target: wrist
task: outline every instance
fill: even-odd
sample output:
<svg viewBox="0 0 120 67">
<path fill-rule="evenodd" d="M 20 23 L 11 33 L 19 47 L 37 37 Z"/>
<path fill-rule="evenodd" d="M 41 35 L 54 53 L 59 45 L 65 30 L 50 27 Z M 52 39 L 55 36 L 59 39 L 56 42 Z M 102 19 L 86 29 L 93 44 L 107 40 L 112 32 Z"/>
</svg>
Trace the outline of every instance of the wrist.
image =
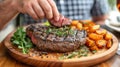
<svg viewBox="0 0 120 67">
<path fill-rule="evenodd" d="M 12 5 L 11 5 L 13 0 L 4 0 L 0 2 L 0 29 L 1 29 L 12 19 L 20 12 L 13 10 Z"/>
</svg>

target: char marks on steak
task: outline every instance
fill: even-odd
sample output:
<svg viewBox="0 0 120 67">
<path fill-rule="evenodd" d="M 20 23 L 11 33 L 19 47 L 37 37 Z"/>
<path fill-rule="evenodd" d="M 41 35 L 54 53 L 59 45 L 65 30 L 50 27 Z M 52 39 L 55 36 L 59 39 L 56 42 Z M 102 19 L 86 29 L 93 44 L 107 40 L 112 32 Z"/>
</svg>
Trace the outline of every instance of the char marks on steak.
<svg viewBox="0 0 120 67">
<path fill-rule="evenodd" d="M 73 32 L 73 35 L 59 36 L 56 35 L 52 32 L 48 34 L 46 33 L 46 29 L 47 31 L 49 27 L 43 26 L 39 24 L 33 24 L 29 26 L 26 28 L 27 35 L 31 38 L 32 41 L 40 50 L 50 52 L 48 51 L 59 52 L 68 52 L 73 51 L 79 48 L 81 46 L 79 45 L 84 45 L 86 41 L 86 38 L 87 34 L 85 30 L 80 30 L 82 31 L 78 30 L 73 30 L 74 34 Z"/>
</svg>

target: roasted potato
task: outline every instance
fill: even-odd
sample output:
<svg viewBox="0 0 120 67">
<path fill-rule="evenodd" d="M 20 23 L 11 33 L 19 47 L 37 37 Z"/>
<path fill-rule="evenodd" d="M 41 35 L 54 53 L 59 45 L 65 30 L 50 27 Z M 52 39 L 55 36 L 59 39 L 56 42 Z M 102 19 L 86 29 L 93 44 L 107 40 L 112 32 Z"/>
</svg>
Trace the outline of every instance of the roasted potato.
<svg viewBox="0 0 120 67">
<path fill-rule="evenodd" d="M 101 35 L 99 35 L 95 33 L 91 33 L 87 35 L 89 36 L 88 37 L 93 40 L 97 41 L 98 40 L 103 39 L 103 36 Z"/>
<path fill-rule="evenodd" d="M 78 30 L 82 30 L 82 27 L 83 29 L 82 23 L 77 23 L 77 28 Z"/>
<path fill-rule="evenodd" d="M 83 27 L 83 30 L 87 30 L 85 31 L 89 32 L 89 27 Z"/>
<path fill-rule="evenodd" d="M 98 52 L 99 49 L 96 45 L 91 47 L 90 46 L 90 50 L 97 50 Z"/>
<path fill-rule="evenodd" d="M 77 29 L 76 26 L 71 26 L 71 29 Z"/>
<path fill-rule="evenodd" d="M 112 35 L 109 33 L 108 32 L 105 36 L 105 40 L 111 40 L 112 39 Z"/>
<path fill-rule="evenodd" d="M 100 30 L 96 30 L 96 33 L 100 35 L 106 35 L 107 31 L 104 29 L 98 29 Z"/>
<path fill-rule="evenodd" d="M 109 49 L 112 45 L 112 41 L 110 40 L 108 40 L 106 45 L 106 49 L 107 47 Z"/>
<path fill-rule="evenodd" d="M 106 41 L 106 40 L 101 39 L 103 40 L 98 40 L 97 39 L 96 44 L 98 48 L 102 48 L 105 47 L 107 42 Z"/>
<path fill-rule="evenodd" d="M 88 32 L 94 32 L 99 29 L 100 29 L 100 25 L 93 25 L 95 26 L 90 26 L 90 31 Z"/>
<path fill-rule="evenodd" d="M 71 25 L 75 26 L 80 22 L 77 20 L 73 20 L 71 24 Z"/>
<path fill-rule="evenodd" d="M 89 20 L 84 20 L 83 23 L 84 27 L 88 27 L 96 25 L 95 24 L 93 21 Z"/>
<path fill-rule="evenodd" d="M 84 30 L 89 30 L 89 27 L 83 27 Z"/>
<path fill-rule="evenodd" d="M 95 41 L 88 38 L 86 40 L 86 45 L 89 47 L 95 46 Z"/>
</svg>

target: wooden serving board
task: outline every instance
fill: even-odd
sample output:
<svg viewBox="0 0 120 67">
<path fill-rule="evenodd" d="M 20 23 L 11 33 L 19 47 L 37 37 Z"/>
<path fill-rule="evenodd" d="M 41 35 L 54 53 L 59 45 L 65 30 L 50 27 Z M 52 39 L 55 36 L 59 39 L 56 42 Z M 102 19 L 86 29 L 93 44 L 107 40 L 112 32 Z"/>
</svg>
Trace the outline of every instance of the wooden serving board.
<svg viewBox="0 0 120 67">
<path fill-rule="evenodd" d="M 84 67 L 94 65 L 102 62 L 110 58 L 116 53 L 118 46 L 118 39 L 113 35 L 112 34 L 113 38 L 112 41 L 113 39 L 113 44 L 111 48 L 99 54 L 96 54 L 91 56 L 79 58 L 70 59 L 64 60 L 52 59 L 48 59 L 33 57 L 31 57 L 28 55 L 23 54 L 15 49 L 14 48 L 10 41 L 10 39 L 13 34 L 13 32 L 9 34 L 6 38 L 4 42 L 5 45 L 8 50 L 9 54 L 14 58 L 19 61 L 27 64 L 30 65 L 38 67 Z"/>
</svg>

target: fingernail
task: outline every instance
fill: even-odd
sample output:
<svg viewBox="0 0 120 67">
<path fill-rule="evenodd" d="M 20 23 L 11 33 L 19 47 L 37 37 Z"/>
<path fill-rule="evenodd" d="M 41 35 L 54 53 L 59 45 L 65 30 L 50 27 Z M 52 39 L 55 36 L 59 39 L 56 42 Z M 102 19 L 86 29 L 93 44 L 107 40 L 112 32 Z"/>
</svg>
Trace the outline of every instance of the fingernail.
<svg viewBox="0 0 120 67">
<path fill-rule="evenodd" d="M 57 17 L 56 16 L 55 21 L 59 21 L 59 17 Z"/>
</svg>

